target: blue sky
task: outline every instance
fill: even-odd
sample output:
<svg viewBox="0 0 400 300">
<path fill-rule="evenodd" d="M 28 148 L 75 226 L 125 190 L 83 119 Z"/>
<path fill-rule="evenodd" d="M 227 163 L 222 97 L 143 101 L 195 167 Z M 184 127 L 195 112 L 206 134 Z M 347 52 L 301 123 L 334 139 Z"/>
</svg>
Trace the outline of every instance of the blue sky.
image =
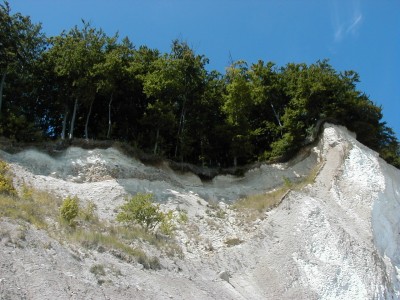
<svg viewBox="0 0 400 300">
<path fill-rule="evenodd" d="M 177 38 L 187 41 L 199 54 L 203 54 L 210 59 L 209 69 L 217 69 L 223 73 L 231 58 L 235 60 L 243 59 L 250 63 L 255 62 L 259 59 L 275 62 L 279 67 L 291 62 L 304 62 L 309 64 L 321 59 L 327 58 L 336 70 L 355 70 L 360 74 L 361 82 L 357 87 L 363 91 L 378 105 L 383 107 L 384 120 L 400 135 L 400 0 L 249 0 L 116 0 L 112 1 L 106 0 L 9 0 L 12 10 L 30 16 L 34 22 L 41 22 L 46 35 L 59 35 L 63 29 L 67 30 L 75 25 L 79 25 L 82 19 L 91 22 L 93 26 L 104 29 L 110 35 L 118 31 L 122 37 L 128 36 L 135 45 L 144 45 L 164 51 L 168 51 L 172 40 Z"/>
</svg>

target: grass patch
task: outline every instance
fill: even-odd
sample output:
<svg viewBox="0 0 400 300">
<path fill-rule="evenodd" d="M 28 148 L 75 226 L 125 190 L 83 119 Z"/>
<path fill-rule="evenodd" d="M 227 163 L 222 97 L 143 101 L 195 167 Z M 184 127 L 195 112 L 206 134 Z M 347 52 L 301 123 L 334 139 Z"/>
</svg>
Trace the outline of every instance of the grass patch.
<svg viewBox="0 0 400 300">
<path fill-rule="evenodd" d="M 35 226 L 40 229 L 46 229 L 48 225 L 48 220 L 53 219 L 58 213 L 58 209 L 60 201 L 47 193 L 31 190 L 29 197 L 20 196 L 22 197 L 0 194 L 0 217 L 7 217 L 16 220 L 22 220 L 34 225 Z"/>
<path fill-rule="evenodd" d="M 160 253 L 171 257 L 175 256 L 182 257 L 182 251 L 178 244 L 171 237 L 155 234 L 139 226 L 117 226 L 111 225 L 106 221 L 100 220 L 95 212 L 97 206 L 92 202 L 88 201 L 85 205 L 81 206 L 79 199 L 66 197 L 73 205 L 48 193 L 36 190 L 25 185 L 17 192 L 12 183 L 12 176 L 6 163 L 0 161 L 0 184 L 4 189 L 0 191 L 0 218 L 5 217 L 15 220 L 21 220 L 40 229 L 45 229 L 50 236 L 62 242 L 77 243 L 86 248 L 110 253 L 126 261 L 136 261 L 144 266 L 144 268 L 156 270 L 161 268 L 161 263 L 157 257 L 150 257 L 141 249 L 131 244 L 144 245 L 156 248 Z M 172 212 L 167 215 L 172 219 Z M 98 273 L 99 270 L 92 270 Z"/>
<path fill-rule="evenodd" d="M 238 238 L 232 238 L 225 240 L 225 242 L 224 243 L 229 247 L 235 246 L 243 243 L 243 241 Z"/>
<path fill-rule="evenodd" d="M 106 274 L 105 270 L 103 265 L 99 264 L 95 264 L 97 265 L 93 265 L 90 269 L 90 272 L 94 274 L 96 276 L 105 276 Z"/>
<path fill-rule="evenodd" d="M 239 211 L 246 213 L 248 221 L 253 221 L 256 219 L 261 217 L 264 212 L 269 210 L 277 206 L 288 193 L 293 190 L 297 191 L 302 189 L 306 186 L 313 183 L 319 172 L 322 166 L 322 162 L 313 167 L 307 176 L 296 182 L 291 181 L 285 177 L 283 178 L 284 182 L 282 186 L 272 191 L 262 194 L 255 195 L 251 195 L 245 198 L 239 199 L 234 205 L 233 203 L 233 208 Z"/>
<path fill-rule="evenodd" d="M 224 219 L 227 213 L 217 204 L 219 203 L 212 202 L 208 204 L 207 205 L 208 209 L 206 210 L 206 214 L 211 217 L 215 217 L 217 218 Z"/>
<path fill-rule="evenodd" d="M 110 233 L 118 237 L 126 243 L 128 243 L 134 240 L 138 240 L 143 243 L 146 243 L 156 248 L 164 253 L 169 257 L 176 257 L 183 258 L 183 253 L 181 248 L 176 242 L 176 241 L 167 236 L 153 234 L 144 230 L 142 227 L 138 227 L 114 226 L 109 229 Z"/>
<path fill-rule="evenodd" d="M 144 268 L 156 270 L 161 268 L 161 265 L 157 257 L 150 257 L 142 250 L 138 248 L 131 246 L 119 236 L 114 234 L 105 233 L 90 231 L 92 230 L 77 229 L 69 235 L 69 240 L 80 244 L 84 247 L 90 249 L 96 249 L 101 252 L 105 252 L 106 251 L 111 253 L 117 257 L 127 262 L 136 261 L 144 266 Z"/>
<path fill-rule="evenodd" d="M 315 180 L 323 166 L 323 163 L 321 162 L 319 163 L 311 169 L 307 176 L 300 181 L 296 183 L 293 187 L 294 190 L 300 190 L 307 186 L 307 185 L 312 184 L 316 181 Z"/>
<path fill-rule="evenodd" d="M 35 190 L 25 185 L 22 188 L 19 195 L 13 184 L 12 179 L 13 175 L 10 171 L 9 165 L 5 161 L 0 161 L 0 217 L 7 217 L 16 220 L 22 220 L 31 224 L 41 229 L 46 228 L 48 225 L 47 220 L 54 217 L 58 213 L 59 201 L 48 193 Z"/>
<path fill-rule="evenodd" d="M 279 204 L 282 198 L 291 188 L 284 186 L 275 190 L 268 192 L 264 194 L 253 195 L 240 199 L 232 206 L 236 209 L 240 210 L 244 209 L 251 210 L 261 213 L 265 211 L 274 207 Z"/>
</svg>

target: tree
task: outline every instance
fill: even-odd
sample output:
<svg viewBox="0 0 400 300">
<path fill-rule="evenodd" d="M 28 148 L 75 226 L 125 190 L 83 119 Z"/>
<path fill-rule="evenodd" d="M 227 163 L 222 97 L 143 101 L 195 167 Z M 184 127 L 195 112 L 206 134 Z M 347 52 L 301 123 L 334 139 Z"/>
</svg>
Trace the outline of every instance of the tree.
<svg viewBox="0 0 400 300">
<path fill-rule="evenodd" d="M 188 136 L 192 137 L 191 144 L 191 151 L 190 162 L 211 166 L 226 165 L 227 163 L 225 156 L 230 144 L 230 134 L 227 130 L 229 126 L 225 125 L 226 116 L 222 110 L 223 100 L 222 96 L 225 88 L 223 77 L 219 72 L 213 71 L 207 73 L 205 81 L 205 87 L 200 99 L 191 103 L 190 117 L 187 122 L 187 132 Z"/>
<path fill-rule="evenodd" d="M 128 38 L 123 39 L 122 43 L 117 43 L 118 35 L 107 39 L 104 56 L 104 59 L 98 63 L 94 65 L 93 70 L 94 77 L 97 78 L 96 83 L 96 91 L 100 94 L 104 95 L 109 98 L 108 105 L 108 118 L 107 139 L 109 139 L 111 135 L 112 124 L 111 111 L 112 104 L 115 96 L 121 88 L 120 83 L 124 81 L 129 75 L 129 69 L 134 53 L 134 47 Z"/>
<path fill-rule="evenodd" d="M 41 31 L 41 25 L 32 23 L 29 17 L 23 16 L 19 13 L 12 15 L 9 4 L 6 0 L 4 4 L 0 4 L 0 78 L 0 112 L 1 114 L 3 103 L 3 93 L 7 74 L 11 73 L 26 74 L 30 69 L 30 67 L 42 52 L 45 46 L 45 41 L 43 33 Z"/>
<path fill-rule="evenodd" d="M 46 46 L 44 34 L 41 31 L 41 25 L 32 23 L 29 17 L 24 16 L 19 13 L 11 14 L 11 8 L 6 0 L 4 4 L 0 4 L 0 120 L 1 124 L 0 129 L 0 134 L 19 140 L 33 140 L 41 137 L 35 123 L 38 119 L 33 110 L 36 89 L 33 83 L 37 74 L 35 70 L 36 61 L 40 56 Z"/>
<path fill-rule="evenodd" d="M 224 103 L 222 108 L 227 116 L 227 123 L 231 126 L 233 133 L 231 146 L 231 150 L 234 161 L 233 163 L 236 168 L 237 162 L 238 157 L 243 157 L 247 158 L 252 153 L 249 136 L 250 126 L 250 111 L 253 104 L 252 101 L 250 84 L 249 80 L 247 64 L 243 61 L 234 62 L 227 70 L 226 77 L 226 92 L 224 95 Z"/>
<path fill-rule="evenodd" d="M 253 64 L 248 72 L 249 76 L 251 94 L 253 105 L 250 114 L 250 125 L 251 129 L 250 133 L 257 157 L 262 158 L 266 152 L 270 150 L 271 143 L 282 137 L 283 131 L 282 116 L 289 100 L 284 94 L 281 75 L 277 70 L 273 62 L 264 63 L 260 60 L 255 64 Z"/>
<path fill-rule="evenodd" d="M 97 91 L 98 79 L 98 73 L 95 72 L 97 65 L 103 63 L 104 59 L 104 53 L 108 42 L 110 41 L 102 30 L 98 30 L 94 28 L 88 23 L 83 20 L 83 28 L 80 29 L 76 26 L 67 33 L 63 32 L 60 36 L 54 37 L 50 39 L 52 47 L 47 53 L 50 62 L 53 64 L 56 75 L 65 82 L 69 89 L 68 95 L 65 95 L 67 100 L 65 104 L 64 124 L 72 103 L 73 105 L 69 134 L 69 138 L 72 139 L 74 135 L 75 121 L 79 104 L 82 103 L 88 110 L 86 118 L 84 137 L 88 139 L 88 127 L 93 105 Z M 65 124 L 62 131 L 65 132 Z"/>
<path fill-rule="evenodd" d="M 126 39 L 127 44 L 118 46 L 128 50 L 129 55 L 123 54 L 122 64 L 121 72 L 114 78 L 116 86 L 113 94 L 112 109 L 113 113 L 118 116 L 112 124 L 113 137 L 122 140 L 130 142 L 134 142 L 142 148 L 147 150 L 152 149 L 153 141 L 151 137 L 154 131 L 151 125 L 147 123 L 143 119 L 149 103 L 153 102 L 154 98 L 146 96 L 143 90 L 144 83 L 146 75 L 153 70 L 153 62 L 159 58 L 159 51 L 155 49 L 151 49 L 141 45 L 137 50 Z"/>
<path fill-rule="evenodd" d="M 176 40 L 172 43 L 171 52 L 154 61 L 153 65 L 153 71 L 146 75 L 143 89 L 146 95 L 172 107 L 177 120 L 175 149 L 173 155 L 174 158 L 180 157 L 181 161 L 189 154 L 191 148 L 187 140 L 188 136 L 186 130 L 187 117 L 192 113 L 191 108 L 193 103 L 200 100 L 204 87 L 206 72 L 204 68 L 208 61 L 204 56 L 198 55 L 184 42 Z"/>
<path fill-rule="evenodd" d="M 259 159 L 287 159 L 311 140 L 317 124 L 327 120 L 346 126 L 357 134 L 358 140 L 374 150 L 394 165 L 399 166 L 399 144 L 393 131 L 382 119 L 382 108 L 378 106 L 364 93 L 358 90 L 359 75 L 354 71 L 337 72 L 325 59 L 309 65 L 302 63 L 290 63 L 279 69 L 271 62 L 258 61 L 250 66 L 244 61 L 233 62 L 224 75 L 206 69 L 209 60 L 203 55 L 199 55 L 185 42 L 174 40 L 168 54 L 143 46 L 136 49 L 127 37 L 120 42 L 117 34 L 110 37 L 86 22 L 47 40 L 41 30 L 41 26 L 33 24 L 29 18 L 18 13 L 12 15 L 9 3 L 5 1 L 0 7 L 0 134 L 17 140 L 32 141 L 42 138 L 42 134 L 51 138 L 81 135 L 87 138 L 112 138 L 128 142 L 145 151 L 184 162 L 206 165 L 227 166 L 247 163 Z"/>
</svg>

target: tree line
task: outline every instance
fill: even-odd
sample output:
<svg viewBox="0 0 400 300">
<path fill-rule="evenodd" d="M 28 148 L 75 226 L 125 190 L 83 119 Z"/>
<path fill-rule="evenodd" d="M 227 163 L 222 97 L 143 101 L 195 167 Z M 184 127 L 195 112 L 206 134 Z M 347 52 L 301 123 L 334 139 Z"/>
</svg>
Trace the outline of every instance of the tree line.
<svg viewBox="0 0 400 300">
<path fill-rule="evenodd" d="M 112 36 L 86 22 L 56 36 L 48 37 L 42 32 L 41 25 L 32 23 L 31 19 L 18 13 L 12 14 L 9 3 L 5 2 L 0 7 L 0 135 L 21 141 L 39 141 L 45 139 L 111 139 L 127 142 L 147 152 L 178 161 L 210 166 L 229 166 L 264 160 L 290 157 L 305 144 L 320 120 L 331 120 L 356 132 L 358 140 L 376 151 L 389 162 L 400 168 L 399 144 L 393 131 L 382 119 L 382 109 L 373 103 L 366 94 L 358 90 L 359 75 L 353 71 L 338 72 L 325 59 L 309 65 L 302 63 L 289 63 L 281 68 L 272 62 L 260 61 L 250 64 L 244 61 L 232 62 L 224 74 L 207 68 L 209 61 L 206 56 L 197 54 L 185 41 L 173 40 L 168 54 L 145 46 L 136 47 L 127 37 L 122 39 L 116 34 Z"/>
</svg>

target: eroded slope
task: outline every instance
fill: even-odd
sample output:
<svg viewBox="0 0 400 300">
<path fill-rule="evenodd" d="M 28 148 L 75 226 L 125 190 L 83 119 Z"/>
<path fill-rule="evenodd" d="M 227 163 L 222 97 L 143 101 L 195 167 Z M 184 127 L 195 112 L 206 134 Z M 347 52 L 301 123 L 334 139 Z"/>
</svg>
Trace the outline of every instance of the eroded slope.
<svg viewBox="0 0 400 300">
<path fill-rule="evenodd" d="M 379 159 L 376 153 L 358 143 L 346 129 L 327 124 L 320 142 L 309 155 L 292 166 L 284 165 L 263 166 L 247 173 L 244 177 L 220 176 L 209 182 L 203 182 L 193 174 L 177 174 L 165 166 L 159 168 L 149 167 L 112 149 L 90 151 L 72 148 L 54 158 L 29 150 L 13 155 L 1 153 L 2 158 L 11 162 L 17 186 L 23 183 L 63 196 L 77 195 L 84 201 L 94 201 L 101 220 L 113 222 L 117 207 L 122 204 L 125 195 L 140 192 L 153 192 L 164 209 L 178 209 L 187 211 L 189 223 L 179 225 L 175 233 L 175 239 L 182 249 L 182 257 L 160 257 L 162 270 L 145 270 L 139 263 L 123 261 L 111 253 L 62 243 L 51 238 L 43 231 L 38 231 L 28 224 L 17 224 L 13 221 L 3 220 L 1 230 L 0 289 L 0 298 L 63 299 L 71 298 L 122 299 L 164 299 L 169 298 L 226 299 L 396 299 L 400 297 L 399 273 L 400 241 L 400 172 Z M 246 218 L 246 212 L 233 209 L 230 203 L 245 195 L 263 193 L 288 181 L 302 180 L 317 164 L 322 166 L 314 182 L 300 190 L 293 190 L 286 195 L 278 207 L 262 214 L 255 220 Z M 92 272 L 95 265 L 101 265 L 104 272 Z"/>
</svg>

